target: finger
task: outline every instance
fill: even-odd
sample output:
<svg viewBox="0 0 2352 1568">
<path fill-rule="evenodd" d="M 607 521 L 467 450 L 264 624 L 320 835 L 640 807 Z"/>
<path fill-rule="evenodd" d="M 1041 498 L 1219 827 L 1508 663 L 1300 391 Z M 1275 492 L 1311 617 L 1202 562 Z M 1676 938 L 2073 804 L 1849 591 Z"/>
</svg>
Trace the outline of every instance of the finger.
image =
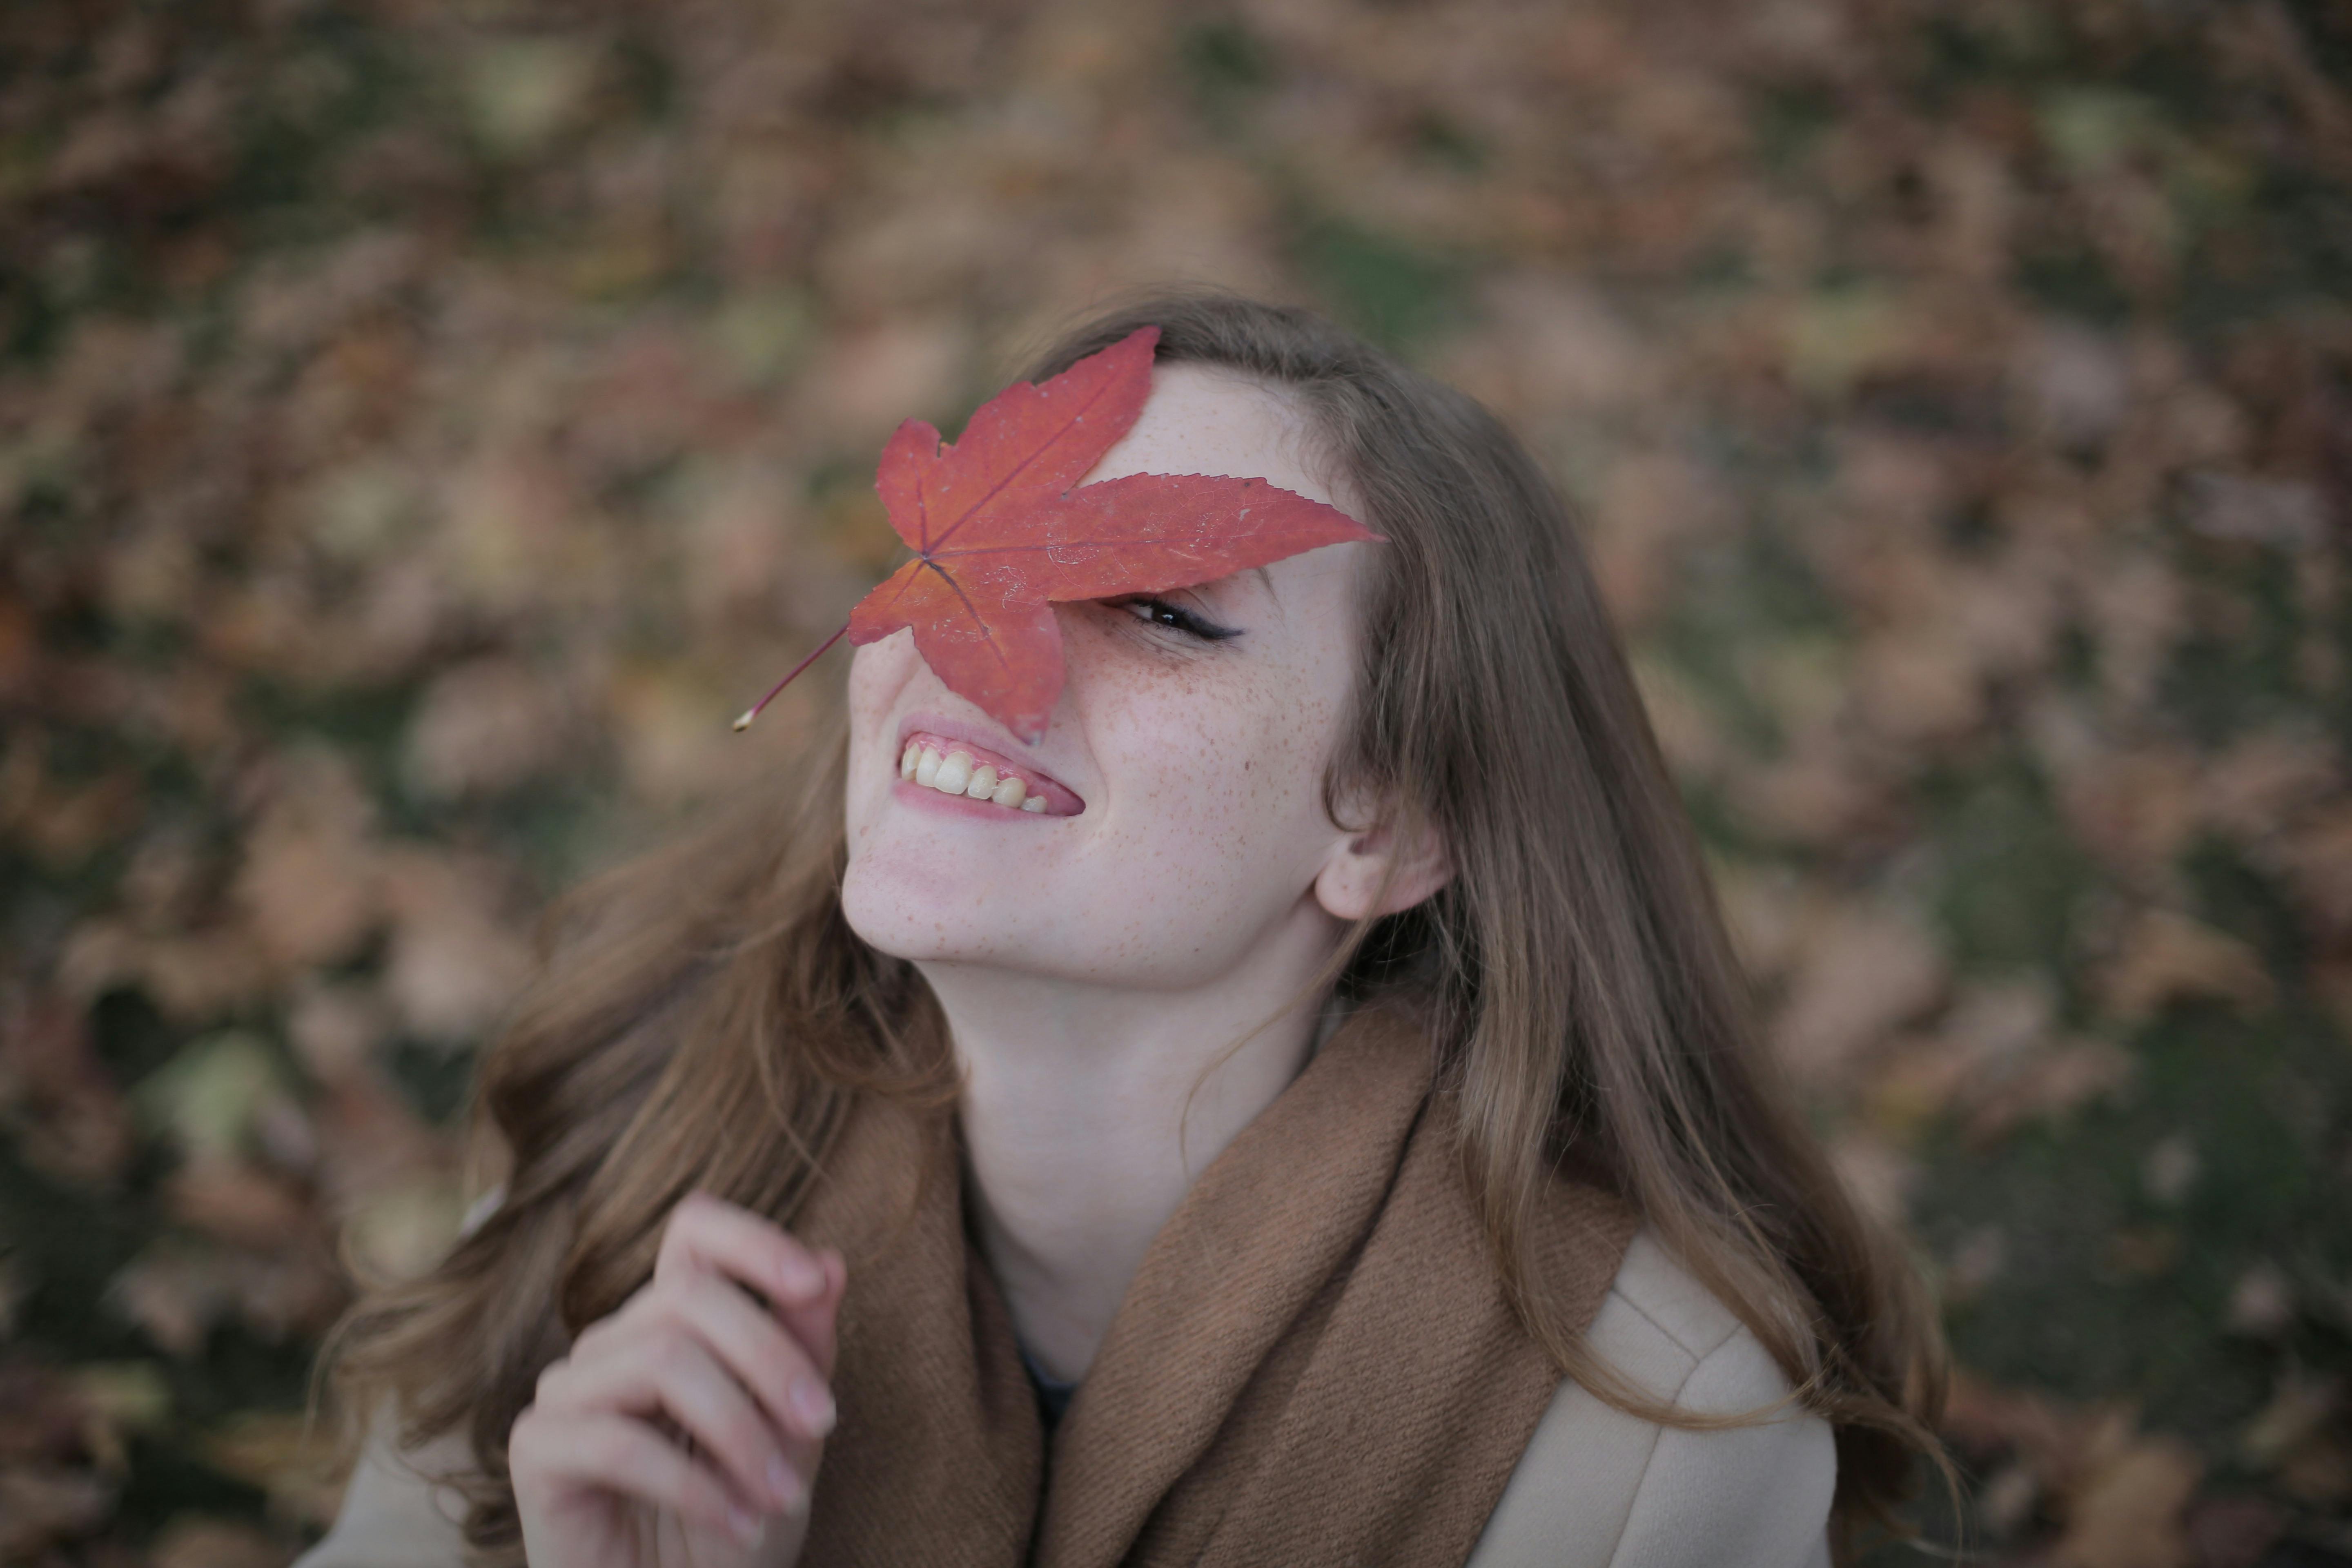
<svg viewBox="0 0 2352 1568">
<path fill-rule="evenodd" d="M 666 1225 L 654 1271 L 657 1280 L 687 1268 L 726 1274 L 782 1305 L 812 1302 L 824 1293 L 829 1278 L 816 1255 L 768 1218 L 706 1193 L 695 1192 L 678 1202 Z"/>
<path fill-rule="evenodd" d="M 846 1281 L 846 1265 L 837 1252 L 816 1253 L 763 1215 L 698 1191 L 679 1201 L 666 1226 L 655 1272 L 657 1281 L 694 1268 L 723 1274 L 762 1293 L 811 1355 L 821 1373 L 829 1378 L 835 1352 L 835 1321 Z"/>
<path fill-rule="evenodd" d="M 762 1533 L 760 1518 L 735 1500 L 716 1472 L 692 1459 L 643 1422 L 614 1412 L 539 1413 L 527 1409 L 509 1439 L 510 1468 L 555 1489 L 592 1488 L 605 1489 L 669 1510 L 751 1546 Z"/>
<path fill-rule="evenodd" d="M 559 1417 L 579 1413 L 667 1414 L 714 1458 L 740 1500 L 764 1507 L 788 1510 L 798 1506 L 807 1489 L 782 1437 L 751 1397 L 695 1334 L 673 1331 L 636 1336 L 594 1358 L 561 1363 L 542 1377 L 538 1403 Z"/>
<path fill-rule="evenodd" d="M 803 1302 L 778 1302 L 776 1313 L 811 1358 L 822 1377 L 830 1380 L 836 1355 L 838 1315 L 846 1286 L 846 1264 L 838 1252 L 828 1248 L 814 1254 L 824 1274 L 824 1285 L 818 1295 Z"/>
<path fill-rule="evenodd" d="M 735 1378 L 750 1390 L 780 1431 L 812 1441 L 823 1438 L 833 1426 L 833 1404 L 823 1370 L 794 1333 L 733 1285 L 707 1274 L 682 1275 L 676 1283 L 657 1283 L 647 1296 L 645 1309 L 698 1338 Z M 824 1327 L 830 1337 L 830 1317 Z"/>
</svg>

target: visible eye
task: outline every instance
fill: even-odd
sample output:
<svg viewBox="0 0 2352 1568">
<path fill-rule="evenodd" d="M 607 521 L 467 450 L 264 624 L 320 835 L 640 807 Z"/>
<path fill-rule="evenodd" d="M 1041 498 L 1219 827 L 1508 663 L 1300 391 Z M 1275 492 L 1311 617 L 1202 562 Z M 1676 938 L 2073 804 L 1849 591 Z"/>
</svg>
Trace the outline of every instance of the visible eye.
<svg viewBox="0 0 2352 1568">
<path fill-rule="evenodd" d="M 1139 619 L 1181 633 L 1202 641 L 1220 641 L 1240 636 L 1240 628 L 1223 626 L 1209 620 L 1193 611 L 1166 600 L 1149 596 L 1136 596 L 1110 601 L 1113 607 L 1128 610 Z"/>
</svg>

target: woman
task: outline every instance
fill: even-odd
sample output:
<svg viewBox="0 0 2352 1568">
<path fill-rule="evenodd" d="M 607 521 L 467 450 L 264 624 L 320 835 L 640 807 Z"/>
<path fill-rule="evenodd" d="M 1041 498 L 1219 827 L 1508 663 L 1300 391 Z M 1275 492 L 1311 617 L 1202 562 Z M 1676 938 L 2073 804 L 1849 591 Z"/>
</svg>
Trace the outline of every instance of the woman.
<svg viewBox="0 0 2352 1568">
<path fill-rule="evenodd" d="M 1328 503 L 1378 531 L 1177 592 L 1055 605 L 1066 680 L 1034 747 L 944 684 L 902 631 L 857 649 L 845 735 L 801 789 L 572 895 L 551 966 L 484 1064 L 480 1103 L 512 1161 L 500 1197 L 432 1277 L 361 1304 L 333 1347 L 347 1410 L 379 1413 L 336 1527 L 302 1565 L 434 1563 L 887 1563 L 1828 1564 L 1903 1492 L 1942 1398 L 1941 1345 L 1906 1260 L 1855 1212 L 1773 1082 L 1696 847 L 1561 505 L 1522 449 L 1480 408 L 1304 312 L 1192 294 L 1145 300 L 1080 328 L 1035 367 L 1040 383 L 1151 326 L 1160 335 L 1141 415 L 1087 476 L 1231 474 Z"/>
</svg>

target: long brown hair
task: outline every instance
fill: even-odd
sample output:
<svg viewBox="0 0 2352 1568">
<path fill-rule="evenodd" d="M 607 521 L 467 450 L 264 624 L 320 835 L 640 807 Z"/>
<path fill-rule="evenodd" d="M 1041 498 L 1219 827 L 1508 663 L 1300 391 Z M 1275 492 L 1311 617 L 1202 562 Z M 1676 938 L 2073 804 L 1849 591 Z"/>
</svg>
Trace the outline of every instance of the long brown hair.
<svg viewBox="0 0 2352 1568">
<path fill-rule="evenodd" d="M 1148 323 L 1160 328 L 1158 359 L 1226 365 L 1290 391 L 1384 536 L 1363 585 L 1364 648 L 1351 711 L 1326 778 L 1371 786 L 1402 822 L 1442 833 L 1455 875 L 1423 905 L 1359 928 L 1340 957 L 1343 993 L 1405 993 L 1433 1018 L 1442 1091 L 1459 1098 L 1465 1168 L 1500 1276 L 1524 1321 L 1563 1370 L 1616 1405 L 1677 1425 L 1721 1425 L 1659 1407 L 1593 1355 L 1559 1319 L 1534 1265 L 1528 1218 L 1548 1183 L 1571 1163 L 1621 1191 L 1689 1270 L 1747 1323 L 1837 1436 L 1839 1551 L 1908 1491 L 1916 1454 L 1934 1459 L 1946 1365 L 1935 1317 L 1900 1246 L 1856 1210 L 1776 1078 L 1697 847 L 1563 502 L 1517 441 L 1480 406 L 1310 313 L 1207 292 L 1150 297 L 1087 321 L 1041 355 L 1025 378 L 1042 380 Z M 464 1429 L 478 1462 L 466 1534 L 488 1562 L 521 1561 L 505 1442 L 542 1368 L 646 1280 L 669 1207 L 700 1187 L 788 1223 L 851 1099 L 878 1093 L 950 1104 L 956 1088 L 942 1018 L 912 966 L 866 947 L 843 920 L 845 736 L 835 735 L 795 800 L 748 802 L 706 831 L 572 889 L 542 923 L 543 971 L 482 1063 L 476 1113 L 509 1160 L 503 1202 L 430 1276 L 363 1299 L 329 1346 L 350 1444 L 362 1417 L 396 1394 L 404 1447 Z"/>
</svg>

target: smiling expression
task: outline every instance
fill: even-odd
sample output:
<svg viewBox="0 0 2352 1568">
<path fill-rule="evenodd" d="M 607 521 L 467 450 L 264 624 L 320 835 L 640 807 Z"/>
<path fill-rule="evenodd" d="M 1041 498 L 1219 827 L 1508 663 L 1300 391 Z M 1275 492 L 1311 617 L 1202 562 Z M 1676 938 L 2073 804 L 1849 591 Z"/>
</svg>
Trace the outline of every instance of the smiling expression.
<svg viewBox="0 0 2352 1568">
<path fill-rule="evenodd" d="M 1357 644 L 1355 583 L 1367 543 L 1321 547 L 1196 587 L 1154 595 L 1056 605 L 1067 676 L 1043 741 L 1030 747 L 938 680 L 904 631 L 856 650 L 850 677 L 851 753 L 846 806 L 850 852 L 842 900 L 853 930 L 879 950 L 920 963 L 980 964 L 1078 982 L 1159 990 L 1211 984 L 1281 934 L 1337 929 L 1311 890 L 1340 833 L 1323 810 L 1322 779 L 1353 684 Z M 1140 472 L 1252 476 L 1364 517 L 1316 470 L 1303 416 L 1283 395 L 1229 371 L 1181 363 L 1158 367 L 1143 414 L 1086 482 Z"/>
</svg>

